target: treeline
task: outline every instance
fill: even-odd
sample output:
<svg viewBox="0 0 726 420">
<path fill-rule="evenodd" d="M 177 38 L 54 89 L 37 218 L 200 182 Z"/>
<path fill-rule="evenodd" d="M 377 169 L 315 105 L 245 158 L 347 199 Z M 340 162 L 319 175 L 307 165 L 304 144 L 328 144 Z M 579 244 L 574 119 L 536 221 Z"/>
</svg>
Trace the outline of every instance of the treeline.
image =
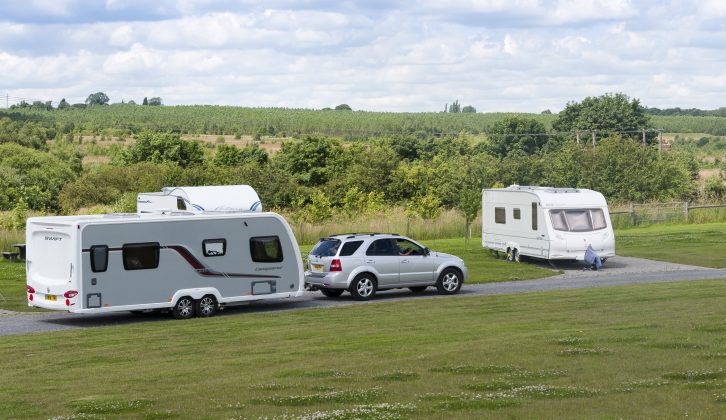
<svg viewBox="0 0 726 420">
<path fill-rule="evenodd" d="M 369 141 L 345 142 L 343 138 L 313 135 L 283 142 L 281 149 L 272 156 L 255 144 L 245 147 L 183 140 L 178 132 L 147 130 L 134 134 L 135 141 L 130 145 L 113 144 L 110 163 L 84 168 L 81 164 L 84 152 L 95 143 L 78 144 L 75 134 L 80 121 L 57 121 L 50 125 L 44 121 L 0 119 L 0 210 L 26 206 L 34 210 L 65 213 L 108 211 L 134 211 L 136 193 L 173 185 L 250 184 L 258 191 L 266 208 L 290 210 L 297 220 L 321 221 L 338 211 L 352 217 L 402 205 L 412 217 L 432 218 L 445 207 L 459 209 L 470 222 L 479 210 L 482 188 L 514 184 L 593 188 L 602 192 L 614 202 L 695 199 L 699 193 L 695 181 L 699 169 L 692 152 L 659 153 L 651 130 L 645 147 L 637 130 L 654 128 L 639 102 L 619 94 L 586 99 L 579 103 L 570 103 L 552 122 L 554 131 L 539 118 L 514 115 L 500 118 L 486 126 L 486 139 L 465 134 L 436 135 L 415 129 L 414 133 L 371 135 Z M 574 132 L 594 128 L 600 133 L 595 146 L 590 143 L 577 144 Z M 147 108 L 147 113 L 165 108 Z M 457 112 L 456 117 L 473 115 Z M 351 123 L 364 124 L 354 118 Z"/>
<path fill-rule="evenodd" d="M 646 108 L 646 113 L 651 115 L 668 116 L 705 116 L 726 117 L 726 107 L 722 107 L 712 110 L 704 110 L 695 108 L 685 109 L 678 107 L 661 109 L 653 107 L 654 108 Z"/>
</svg>

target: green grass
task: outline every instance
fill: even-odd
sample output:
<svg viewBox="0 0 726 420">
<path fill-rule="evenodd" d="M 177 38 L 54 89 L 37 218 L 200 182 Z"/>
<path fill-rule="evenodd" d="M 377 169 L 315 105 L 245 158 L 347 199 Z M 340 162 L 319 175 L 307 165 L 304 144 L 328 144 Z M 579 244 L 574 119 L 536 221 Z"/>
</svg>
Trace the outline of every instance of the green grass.
<svg viewBox="0 0 726 420">
<path fill-rule="evenodd" d="M 723 336 L 726 286 L 720 279 L 701 281 L 523 294 L 414 300 L 288 312 L 246 313 L 186 321 L 152 322 L 120 326 L 3 337 L 0 343 L 0 414 L 9 418 L 235 418 L 316 416 L 320 418 L 533 418 L 621 418 L 722 417 L 726 395 L 726 358 L 708 356 L 726 353 L 726 341 Z M 563 356 L 566 349 L 608 349 L 604 351 L 575 351 Z M 689 343 L 697 346 L 661 346 L 657 343 Z"/>
<path fill-rule="evenodd" d="M 715 268 L 726 268 L 726 223 L 711 223 L 696 225 L 654 225 L 647 227 L 622 230 L 616 231 L 616 254 L 636 257 Z"/>
</svg>

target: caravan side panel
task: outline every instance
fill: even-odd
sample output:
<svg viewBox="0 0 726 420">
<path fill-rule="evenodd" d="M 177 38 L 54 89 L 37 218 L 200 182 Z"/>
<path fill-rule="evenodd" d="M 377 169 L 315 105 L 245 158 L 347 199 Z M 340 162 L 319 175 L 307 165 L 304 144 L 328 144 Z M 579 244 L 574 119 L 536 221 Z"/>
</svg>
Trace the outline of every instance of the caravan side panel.
<svg viewBox="0 0 726 420">
<path fill-rule="evenodd" d="M 171 306 L 177 290 L 200 289 L 215 290 L 220 303 L 226 302 L 296 295 L 302 292 L 304 286 L 302 265 L 296 243 L 286 222 L 275 214 L 254 217 L 188 218 L 89 225 L 82 228 L 84 308 L 93 310 L 97 308 L 116 308 L 143 305 L 150 307 Z M 108 266 L 105 272 L 93 272 L 91 265 L 91 247 L 108 245 Z M 268 257 L 266 261 L 255 261 L 251 252 L 251 244 L 257 238 L 269 238 L 265 243 L 273 257 L 281 250 L 282 260 Z"/>
<path fill-rule="evenodd" d="M 543 258 L 547 258 L 549 253 L 549 236 L 547 226 L 544 219 L 544 213 L 539 199 L 536 195 L 525 192 L 484 190 L 482 196 L 482 245 L 490 249 L 505 252 L 510 248 L 516 248 L 521 255 Z"/>
</svg>

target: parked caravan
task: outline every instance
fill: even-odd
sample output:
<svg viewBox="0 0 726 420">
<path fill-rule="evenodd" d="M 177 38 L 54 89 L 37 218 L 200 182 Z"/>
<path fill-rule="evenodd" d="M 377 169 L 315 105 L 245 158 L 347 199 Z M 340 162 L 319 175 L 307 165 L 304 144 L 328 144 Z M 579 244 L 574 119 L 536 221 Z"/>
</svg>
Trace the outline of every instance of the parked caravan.
<svg viewBox="0 0 726 420">
<path fill-rule="evenodd" d="M 291 298 L 301 296 L 304 290 L 304 272 L 297 243 L 287 222 L 276 213 L 205 213 L 172 212 L 162 213 L 36 217 L 28 219 L 26 232 L 27 254 L 27 297 L 29 306 L 80 313 L 97 313 L 119 311 L 139 311 L 153 309 L 171 309 L 175 317 L 212 316 L 218 308 L 231 304 L 266 299 Z"/>
<path fill-rule="evenodd" d="M 606 200 L 601 193 L 589 189 L 557 188 L 515 185 L 502 189 L 484 189 L 482 193 L 482 245 L 486 248 L 506 253 L 508 259 L 518 261 L 520 256 L 525 256 L 553 260 L 583 260 L 588 246 L 603 260 L 615 255 L 615 240 Z"/>
<path fill-rule="evenodd" d="M 228 185 L 224 186 L 178 187 L 164 187 L 161 192 L 140 193 L 137 197 L 137 213 L 148 213 L 178 211 L 186 211 L 194 213 L 209 212 L 253 211 L 262 212 L 262 206 L 259 196 L 253 188 L 248 185 Z"/>
</svg>

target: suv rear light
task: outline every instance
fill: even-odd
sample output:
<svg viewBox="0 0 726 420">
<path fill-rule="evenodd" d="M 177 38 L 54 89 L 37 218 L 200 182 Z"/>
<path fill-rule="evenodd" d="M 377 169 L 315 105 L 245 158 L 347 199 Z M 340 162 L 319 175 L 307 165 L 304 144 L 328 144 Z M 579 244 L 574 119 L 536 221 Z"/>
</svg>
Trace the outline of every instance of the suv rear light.
<svg viewBox="0 0 726 420">
<path fill-rule="evenodd" d="M 26 285 L 27 294 L 28 293 L 35 293 L 35 292 L 34 288 L 28 285 Z"/>
<path fill-rule="evenodd" d="M 342 268 L 341 263 L 339 259 L 333 259 L 331 262 L 330 267 L 330 271 L 333 272 L 337 272 L 342 271 Z"/>
<path fill-rule="evenodd" d="M 66 291 L 63 296 L 67 298 L 73 298 L 77 296 L 78 294 L 78 292 L 76 291 Z"/>
</svg>

